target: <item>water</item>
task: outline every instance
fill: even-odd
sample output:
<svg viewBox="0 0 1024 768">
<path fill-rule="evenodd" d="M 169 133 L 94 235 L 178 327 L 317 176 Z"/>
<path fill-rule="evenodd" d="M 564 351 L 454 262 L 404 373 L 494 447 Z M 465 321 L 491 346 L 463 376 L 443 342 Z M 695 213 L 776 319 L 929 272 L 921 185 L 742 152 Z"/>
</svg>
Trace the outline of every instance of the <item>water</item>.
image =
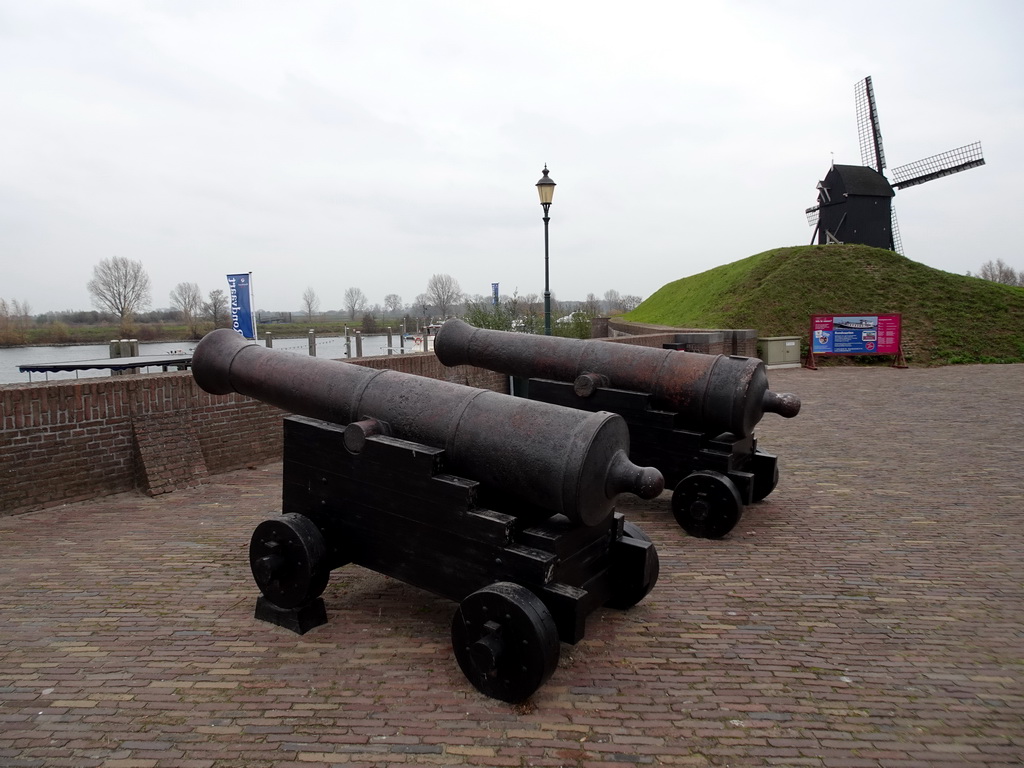
<svg viewBox="0 0 1024 768">
<path fill-rule="evenodd" d="M 18 365 L 67 362 L 109 358 L 109 347 L 106 343 L 97 345 L 39 346 L 0 348 L 0 384 L 25 383 L 30 381 L 30 374 L 18 371 Z M 157 356 L 167 354 L 193 351 L 197 342 L 177 342 L 139 343 L 140 356 Z M 329 359 L 341 359 L 346 357 L 345 337 L 322 337 L 317 339 L 316 345 L 317 357 Z M 72 372 L 31 373 L 32 382 L 85 378 L 106 377 L 111 374 L 105 368 Z M 387 335 L 370 335 L 363 337 L 362 350 L 364 357 L 381 356 L 387 354 Z M 291 339 L 275 339 L 273 349 L 308 355 L 308 340 L 304 338 Z M 406 339 L 404 352 L 421 351 L 422 345 L 414 349 L 415 341 Z M 399 354 L 399 334 L 393 334 L 394 354 Z M 351 337 L 351 356 L 356 354 L 355 338 Z M 160 372 L 160 366 L 152 366 L 148 372 Z"/>
</svg>

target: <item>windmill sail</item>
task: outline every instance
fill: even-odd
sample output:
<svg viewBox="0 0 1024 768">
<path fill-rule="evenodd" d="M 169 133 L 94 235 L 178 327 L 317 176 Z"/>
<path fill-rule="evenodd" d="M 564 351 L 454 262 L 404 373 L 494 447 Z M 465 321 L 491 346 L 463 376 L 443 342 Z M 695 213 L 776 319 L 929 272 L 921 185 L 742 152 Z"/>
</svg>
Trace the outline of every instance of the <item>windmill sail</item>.
<svg viewBox="0 0 1024 768">
<path fill-rule="evenodd" d="M 890 209 L 891 221 L 891 234 L 893 244 L 891 250 L 901 255 L 904 255 L 896 214 L 895 207 L 891 205 Z"/>
<path fill-rule="evenodd" d="M 813 228 L 810 244 L 813 245 L 818 235 L 818 230 L 820 218 L 819 213 L 820 209 L 820 205 L 817 205 L 810 208 L 806 209 L 807 220 L 809 225 Z"/>
<path fill-rule="evenodd" d="M 885 169 L 885 158 L 871 77 L 867 77 L 855 85 L 855 100 L 857 117 L 858 133 L 862 164 L 880 173 Z"/>
<path fill-rule="evenodd" d="M 891 173 L 893 188 L 900 189 L 917 185 L 939 178 L 980 166 L 985 164 L 980 141 L 939 154 L 893 169 Z"/>
</svg>

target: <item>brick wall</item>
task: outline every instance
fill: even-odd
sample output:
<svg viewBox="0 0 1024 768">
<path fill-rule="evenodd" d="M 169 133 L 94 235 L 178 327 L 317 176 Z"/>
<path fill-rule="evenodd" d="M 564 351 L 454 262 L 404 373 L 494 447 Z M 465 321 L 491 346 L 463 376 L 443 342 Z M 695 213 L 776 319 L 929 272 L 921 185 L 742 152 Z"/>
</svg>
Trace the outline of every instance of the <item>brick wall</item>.
<svg viewBox="0 0 1024 768">
<path fill-rule="evenodd" d="M 457 366 L 449 368 L 440 363 L 434 353 L 366 358 L 351 360 L 355 364 L 379 369 L 384 368 L 484 389 L 508 393 L 508 376 L 469 366 Z"/>
<path fill-rule="evenodd" d="M 757 357 L 757 331 L 752 329 L 690 329 L 639 323 L 633 323 L 611 318 L 608 322 L 609 341 L 650 346 L 661 348 L 663 344 L 669 343 L 682 344 L 687 351 L 709 354 L 720 354 Z"/>
<path fill-rule="evenodd" d="M 199 389 L 188 371 L 0 386 L 0 514 L 21 512 L 136 489 L 156 494 L 202 483 L 208 475 L 278 459 L 282 453 L 281 410 L 240 395 L 212 396 Z M 353 360 L 349 362 L 376 368 L 387 368 L 507 393 L 507 377 L 469 367 L 444 368 L 432 353 Z"/>
</svg>

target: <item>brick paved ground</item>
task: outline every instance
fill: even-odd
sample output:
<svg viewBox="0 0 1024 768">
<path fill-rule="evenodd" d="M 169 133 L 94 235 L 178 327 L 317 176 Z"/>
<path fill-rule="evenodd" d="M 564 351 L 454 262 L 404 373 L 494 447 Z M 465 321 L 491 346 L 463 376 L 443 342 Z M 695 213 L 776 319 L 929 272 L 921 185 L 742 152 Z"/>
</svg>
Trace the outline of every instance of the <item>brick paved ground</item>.
<svg viewBox="0 0 1024 768">
<path fill-rule="evenodd" d="M 123 495 L 0 520 L 0 766 L 107 766 L 111 768 L 327 767 L 335 764 L 805 766 L 908 768 L 912 766 L 1017 766 L 1024 754 L 1024 470 L 1024 365 L 909 370 L 846 368 L 771 371 L 774 389 L 799 393 L 805 411 L 792 422 L 768 416 L 759 431 L 762 445 L 782 457 L 782 485 L 721 542 L 685 538 L 667 513 L 667 499 L 623 506 L 659 546 L 662 578 L 652 595 L 630 612 L 600 611 L 592 615 L 584 642 L 564 649 L 561 667 L 527 705 L 511 707 L 476 694 L 452 661 L 448 633 L 454 605 L 353 566 L 335 573 L 326 595 L 331 622 L 302 637 L 252 620 L 254 594 L 245 555 L 251 529 L 278 505 L 279 465 L 218 476 L 207 487 L 154 498 Z"/>
</svg>

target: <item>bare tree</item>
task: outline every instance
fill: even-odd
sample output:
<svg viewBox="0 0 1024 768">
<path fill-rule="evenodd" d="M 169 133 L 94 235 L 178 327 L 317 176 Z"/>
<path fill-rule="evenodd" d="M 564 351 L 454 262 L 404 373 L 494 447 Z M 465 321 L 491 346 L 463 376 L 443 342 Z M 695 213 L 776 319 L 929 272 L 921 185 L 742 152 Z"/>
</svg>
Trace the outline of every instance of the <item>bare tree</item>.
<svg viewBox="0 0 1024 768">
<path fill-rule="evenodd" d="M 363 291 L 357 287 L 351 287 L 345 290 L 344 299 L 345 307 L 349 314 L 350 320 L 354 320 L 356 314 L 365 308 L 368 300 Z"/>
<path fill-rule="evenodd" d="M 432 305 L 431 297 L 424 293 L 417 295 L 414 303 L 414 307 L 418 308 L 421 312 L 425 320 Z"/>
<path fill-rule="evenodd" d="M 361 322 L 361 329 L 363 334 L 372 334 L 377 333 L 378 329 L 377 321 L 375 313 L 371 310 L 364 313 Z"/>
<path fill-rule="evenodd" d="M 461 288 L 457 280 L 447 274 L 435 274 L 428 280 L 426 294 L 432 304 L 437 307 L 442 318 L 448 317 L 450 309 L 461 300 L 462 294 Z"/>
<path fill-rule="evenodd" d="M 93 278 L 86 285 L 96 307 L 110 312 L 118 316 L 123 331 L 127 331 L 136 312 L 149 306 L 150 298 L 150 280 L 141 262 L 128 259 L 124 257 L 115 256 L 108 259 L 104 259 L 94 267 Z"/>
<path fill-rule="evenodd" d="M 522 301 L 526 314 L 532 317 L 541 313 L 542 311 L 542 307 L 539 295 L 535 293 L 529 293 L 522 296 Z"/>
<path fill-rule="evenodd" d="M 308 322 L 312 322 L 314 315 L 318 314 L 320 309 L 320 301 L 314 289 L 310 286 L 304 292 L 302 296 L 302 309 L 306 314 Z"/>
<path fill-rule="evenodd" d="M 397 294 L 392 293 L 386 295 L 384 299 L 384 312 L 387 314 L 397 314 L 401 310 L 403 305 L 401 297 Z"/>
<path fill-rule="evenodd" d="M 11 327 L 21 331 L 27 331 L 32 323 L 31 312 L 31 307 L 27 301 L 20 301 L 14 298 L 10 303 L 9 310 L 5 308 L 0 307 L 0 312 L 5 315 Z"/>
<path fill-rule="evenodd" d="M 204 305 L 204 311 L 207 317 L 213 322 L 214 328 L 222 327 L 222 322 L 227 320 L 227 298 L 223 290 L 218 289 L 210 292 L 208 296 L 208 300 Z"/>
<path fill-rule="evenodd" d="M 199 322 L 203 309 L 203 302 L 199 285 L 194 282 L 181 282 L 170 293 L 171 306 L 180 313 L 183 321 L 187 327 L 190 338 L 199 338 Z"/>
<path fill-rule="evenodd" d="M 983 279 L 1012 286 L 1024 285 L 1024 270 L 1019 274 L 1011 267 L 1000 258 L 994 262 L 990 260 L 981 266 L 978 276 Z"/>
<path fill-rule="evenodd" d="M 12 300 L 9 304 L 5 299 L 0 298 L 0 343 L 9 344 L 24 343 L 25 339 L 24 335 L 28 330 L 31 324 L 31 308 L 27 301 Z"/>
<path fill-rule="evenodd" d="M 26 301 L 21 301 L 13 300 L 12 304 L 15 316 L 17 317 L 22 330 L 27 330 L 32 321 L 30 304 Z"/>
<path fill-rule="evenodd" d="M 622 298 L 618 291 L 613 289 L 605 291 L 604 298 L 609 314 L 624 312 Z"/>
<path fill-rule="evenodd" d="M 637 308 L 642 303 L 643 299 L 642 297 L 635 295 L 624 295 L 621 297 L 622 307 L 625 312 L 629 312 Z"/>
</svg>

